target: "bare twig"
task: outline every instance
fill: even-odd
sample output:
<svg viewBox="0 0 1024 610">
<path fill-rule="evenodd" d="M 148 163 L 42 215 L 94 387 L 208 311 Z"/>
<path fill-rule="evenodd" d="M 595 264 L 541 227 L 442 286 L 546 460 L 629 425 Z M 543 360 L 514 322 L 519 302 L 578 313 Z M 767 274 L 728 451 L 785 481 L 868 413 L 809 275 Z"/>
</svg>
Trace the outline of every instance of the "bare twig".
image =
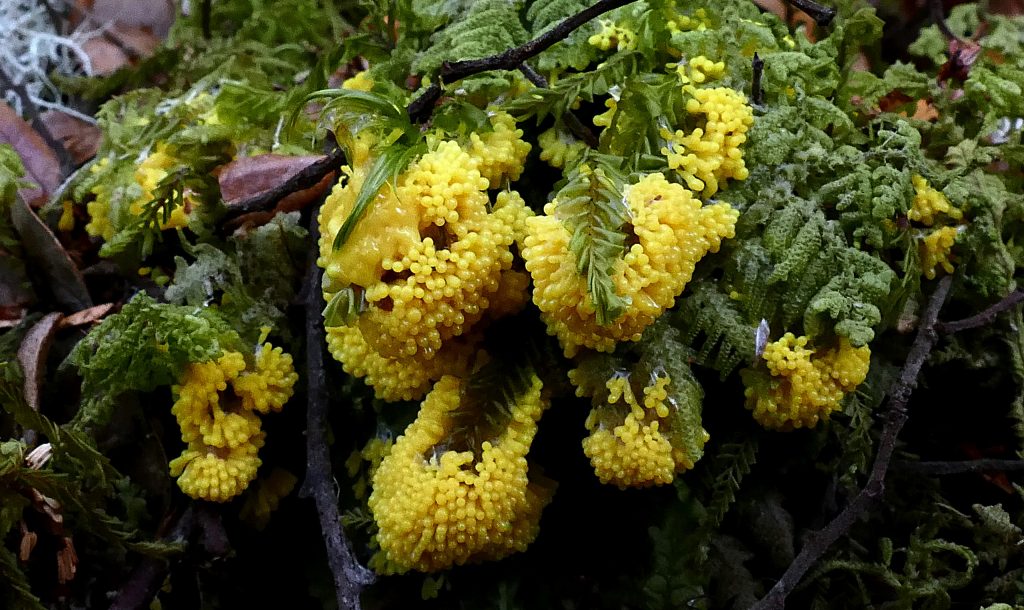
<svg viewBox="0 0 1024 610">
<path fill-rule="evenodd" d="M 438 80 L 411 103 L 408 108 L 409 118 L 418 124 L 428 118 L 435 104 L 442 96 L 442 83 L 451 83 L 469 76 L 491 70 L 516 70 L 528 59 L 537 55 L 565 38 L 575 30 L 596 17 L 614 9 L 630 4 L 633 0 L 601 0 L 576 14 L 569 17 L 539 36 L 519 46 L 485 58 L 453 62 L 446 62 L 442 65 Z"/>
<path fill-rule="evenodd" d="M 167 559 L 155 557 L 144 557 L 118 592 L 109 610 L 135 610 L 141 608 L 149 608 L 153 599 L 162 586 L 171 565 Z M 164 542 L 186 542 L 191 537 L 196 525 L 194 506 L 190 505 L 181 513 L 171 530 L 163 539 Z"/>
<path fill-rule="evenodd" d="M 992 323 L 998 315 L 1007 311 L 1024 301 L 1024 290 L 1016 290 L 985 310 L 973 316 L 960 320 L 948 322 L 939 322 L 936 327 L 939 332 L 945 334 L 950 334 L 965 330 L 980 327 Z"/>
<path fill-rule="evenodd" d="M 317 206 L 312 211 L 310 223 L 310 250 L 307 279 L 303 293 L 306 318 L 307 368 L 307 469 L 300 495 L 314 500 L 319 517 L 322 533 L 335 586 L 338 607 L 342 610 L 359 610 L 361 589 L 375 580 L 374 573 L 360 565 L 341 526 L 337 495 L 334 490 L 334 481 L 326 435 L 326 415 L 329 399 L 323 362 L 323 350 L 325 335 L 320 288 L 322 270 L 316 265 L 319 237 Z"/>
<path fill-rule="evenodd" d="M 752 62 L 752 74 L 751 99 L 754 105 L 761 105 L 763 99 L 762 80 L 764 65 L 764 61 L 755 51 Z"/>
<path fill-rule="evenodd" d="M 808 14 L 818 25 L 823 27 L 829 25 L 837 13 L 835 8 L 823 6 L 812 0 L 787 0 L 787 3 L 792 5 Z"/>
<path fill-rule="evenodd" d="M 578 138 L 592 148 L 597 148 L 599 144 L 598 137 L 580 120 L 576 114 L 569 110 L 563 115 L 562 119 L 567 128 Z M 546 78 L 535 70 L 528 63 L 524 63 L 519 66 L 520 72 L 532 83 L 538 87 L 543 88 L 548 88 L 549 84 Z"/>
<path fill-rule="evenodd" d="M 329 174 L 339 169 L 345 162 L 345 156 L 344 151 L 336 147 L 325 157 L 309 165 L 288 179 L 271 189 L 260 193 L 230 206 L 229 217 L 235 217 L 246 213 L 271 210 L 283 198 L 293 193 L 315 186 Z"/>
<path fill-rule="evenodd" d="M 899 472 L 939 476 L 971 473 L 990 472 L 1017 472 L 1024 471 L 1024 460 L 1016 459 L 976 459 L 978 460 L 954 461 L 898 461 L 893 464 L 892 469 Z"/>
<path fill-rule="evenodd" d="M 71 156 L 62 143 L 53 136 L 42 120 L 37 107 L 23 84 L 14 82 L 4 69 L 0 66 L 0 90 L 5 89 L 13 91 L 22 101 L 22 106 L 29 119 L 29 123 L 56 155 L 60 165 L 61 178 L 62 180 L 71 174 L 75 166 Z"/>
<path fill-rule="evenodd" d="M 909 353 L 898 379 L 890 390 L 885 422 L 877 452 L 868 481 L 854 500 L 826 526 L 810 536 L 800 552 L 768 594 L 753 606 L 753 610 L 783 609 L 787 596 L 799 583 L 808 570 L 813 567 L 839 537 L 846 533 L 859 518 L 866 513 L 881 496 L 884 490 L 884 482 L 896 444 L 898 436 L 907 419 L 906 407 L 923 365 L 938 338 L 936 327 L 939 312 L 946 300 L 952 278 L 948 276 L 940 280 L 928 303 Z"/>
<path fill-rule="evenodd" d="M 210 40 L 212 33 L 211 26 L 212 0 L 201 0 L 199 8 L 200 12 L 200 23 L 202 35 L 205 40 Z"/>
<path fill-rule="evenodd" d="M 960 41 L 959 37 L 950 29 L 945 19 L 943 0 L 928 0 L 930 15 L 935 24 L 939 30 L 947 40 L 953 40 Z"/>
</svg>

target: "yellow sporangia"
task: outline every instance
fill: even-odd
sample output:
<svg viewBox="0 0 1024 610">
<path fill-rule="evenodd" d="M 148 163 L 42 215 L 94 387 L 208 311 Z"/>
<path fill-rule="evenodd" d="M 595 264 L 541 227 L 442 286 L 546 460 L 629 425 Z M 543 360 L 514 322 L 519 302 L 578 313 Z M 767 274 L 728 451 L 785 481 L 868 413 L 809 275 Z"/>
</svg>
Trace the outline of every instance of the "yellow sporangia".
<svg viewBox="0 0 1024 610">
<path fill-rule="evenodd" d="M 718 252 L 722 239 L 733 237 L 738 212 L 725 203 L 704 206 L 683 186 L 668 182 L 661 173 L 655 173 L 626 188 L 625 196 L 631 217 L 631 235 L 627 235 L 628 250 L 615 264 L 612 275 L 615 293 L 629 302 L 624 313 L 608 325 L 598 325 L 595 307 L 588 293 L 587 278 L 577 272 L 577 261 L 569 248 L 570 232 L 556 216 L 558 199 L 546 205 L 544 215 L 526 219 L 528 234 L 522 253 L 534 282 L 533 301 L 538 307 L 550 333 L 557 336 L 567 356 L 572 357 L 582 346 L 610 353 L 618 341 L 638 341 L 643 331 L 671 306 L 689 281 L 699 260 L 709 252 Z"/>
<path fill-rule="evenodd" d="M 594 125 L 604 128 L 609 128 L 617 111 L 617 99 L 614 97 L 609 97 L 605 102 L 606 111 L 603 113 L 595 115 L 592 121 Z"/>
<path fill-rule="evenodd" d="M 515 404 L 507 405 L 511 413 L 507 426 L 494 438 L 482 442 L 478 452 L 444 449 L 453 428 L 452 412 L 460 407 L 462 381 L 447 375 L 438 382 L 422 404 L 416 420 L 401 435 L 374 473 L 369 505 L 378 526 L 377 540 L 381 550 L 371 563 L 380 572 L 424 571 L 432 572 L 467 563 L 499 559 L 526 549 L 538 533 L 540 513 L 553 494 L 552 484 L 530 481 L 526 457 L 547 402 L 541 395 L 541 381 L 534 375 L 530 386 Z"/>
<path fill-rule="evenodd" d="M 555 168 L 562 168 L 573 163 L 586 149 L 586 144 L 576 139 L 570 133 L 552 126 L 538 136 L 538 144 L 540 148 L 540 159 Z"/>
<path fill-rule="evenodd" d="M 960 228 L 953 226 L 944 226 L 929 232 L 920 239 L 919 250 L 922 271 L 926 278 L 930 280 L 936 277 L 940 267 L 947 273 L 951 273 L 955 270 L 951 260 L 951 253 Z"/>
<path fill-rule="evenodd" d="M 627 375 L 615 375 L 606 382 L 608 393 L 607 404 L 593 409 L 586 420 L 586 428 L 590 433 L 582 442 L 584 453 L 590 460 L 596 475 L 603 484 L 613 484 L 621 488 L 669 484 L 674 480 L 675 474 L 693 468 L 695 462 L 686 452 L 673 446 L 668 435 L 673 406 L 669 399 L 667 389 L 672 379 L 665 374 L 654 376 L 651 383 L 644 388 L 642 404 L 637 400 Z M 573 377 L 578 373 L 575 369 L 569 372 L 570 380 L 579 388 L 580 384 Z M 621 413 L 622 407 L 629 410 L 623 418 Z M 703 442 L 710 437 L 703 431 Z M 578 388 L 577 395 L 583 395 Z"/>
<path fill-rule="evenodd" d="M 702 84 L 710 79 L 719 79 L 724 75 L 725 69 L 725 65 L 723 61 L 715 62 L 702 55 L 701 55 L 688 60 L 684 58 L 677 63 L 667 64 L 667 68 L 676 72 L 680 80 L 680 83 L 684 85 L 693 84 Z"/>
<path fill-rule="evenodd" d="M 673 133 L 667 129 L 662 129 L 661 134 L 668 142 L 661 152 L 667 157 L 669 167 L 677 171 L 690 188 L 708 198 L 724 186 L 727 179 L 745 180 L 749 173 L 743 161 L 741 146 L 746 140 L 746 133 L 753 123 L 753 112 L 742 94 L 730 88 L 697 89 L 687 84 L 683 89 L 692 96 L 686 107 L 688 114 L 705 116 L 705 126 L 694 130 L 688 134 L 679 129 Z"/>
<path fill-rule="evenodd" d="M 365 382 L 372 387 L 377 398 L 387 401 L 414 400 L 422 398 L 435 381 L 446 375 L 464 376 L 470 372 L 479 343 L 479 337 L 475 334 L 464 335 L 447 341 L 433 357 L 426 358 L 419 354 L 408 357 L 383 355 L 374 349 L 364 338 L 361 330 L 353 326 L 327 327 L 327 343 L 332 356 L 341 363 L 346 373 L 358 378 L 364 378 Z"/>
<path fill-rule="evenodd" d="M 488 182 L 491 189 L 499 188 L 505 180 L 512 181 L 518 180 L 523 171 L 526 158 L 532 148 L 531 144 L 522 139 L 523 131 L 517 128 L 515 119 L 506 112 L 494 112 L 490 117 L 492 131 L 481 134 L 471 133 L 467 153 L 477 161 L 477 169 Z"/>
<path fill-rule="evenodd" d="M 87 204 L 90 220 L 85 229 L 91 235 L 101 237 L 105 240 L 111 239 L 125 214 L 137 216 L 142 213 L 144 205 L 153 200 L 155 190 L 160 182 L 168 176 L 168 171 L 178 165 L 178 161 L 169 153 L 167 147 L 161 144 L 143 160 L 134 173 L 134 184 L 130 185 L 122 194 L 115 185 L 102 182 L 90 189 L 95 199 Z M 182 228 L 188 225 L 189 215 L 199 202 L 191 191 L 186 190 L 182 195 L 183 205 L 174 207 L 165 223 L 161 215 L 159 225 L 161 229 Z M 109 158 L 104 158 L 91 168 L 94 173 L 103 171 L 110 163 Z M 127 204 L 126 209 L 122 209 L 122 198 Z"/>
<path fill-rule="evenodd" d="M 931 227 L 935 223 L 937 214 L 943 214 L 953 220 L 960 220 L 963 216 L 962 211 L 952 205 L 943 193 L 931 187 L 926 179 L 919 175 L 914 175 L 911 180 L 915 191 L 915 195 L 912 206 L 907 215 L 909 220 Z"/>
<path fill-rule="evenodd" d="M 601 18 L 600 22 L 601 30 L 588 38 L 588 43 L 604 51 L 607 51 L 613 48 L 618 51 L 627 51 L 635 49 L 637 44 L 635 31 L 628 28 L 618 25 L 612 21 Z"/>
<path fill-rule="evenodd" d="M 492 319 L 518 311 L 528 299 L 528 279 L 512 268 L 514 243 L 525 238 L 525 221 L 532 213 L 515 190 L 498 192 L 492 205 L 487 191 L 491 183 L 477 168 L 485 162 L 494 181 L 517 175 L 525 152 L 515 142 L 519 132 L 500 115 L 496 115 L 494 132 L 472 141 L 479 155 L 473 156 L 453 141 L 441 142 L 405 169 L 393 188 L 385 186 L 341 249 L 333 249 L 334 237 L 352 209 L 370 159 L 364 156 L 362 165 L 344 169 L 349 179 L 336 187 L 321 209 L 320 265 L 324 267 L 324 299 L 330 301 L 336 291 L 352 286 L 359 289 L 366 306 L 349 328 L 327 328 L 330 350 L 350 374 L 364 378 L 384 400 L 419 399 L 440 376 L 467 374 L 477 339 L 461 340 L 486 316 Z M 496 152 L 484 155 L 482 149 L 493 145 Z"/>
<path fill-rule="evenodd" d="M 257 351 L 254 369 L 249 371 L 242 353 L 226 351 L 215 361 L 189 364 L 173 391 L 177 398 L 172 408 L 187 447 L 179 457 L 171 461 L 170 470 L 183 492 L 194 498 L 222 502 L 229 500 L 243 491 L 253 479 L 261 463 L 257 453 L 264 440 L 260 419 L 255 412 L 279 411 L 291 396 L 292 388 L 297 378 L 291 364 L 291 357 L 265 343 Z"/>
<path fill-rule="evenodd" d="M 840 409 L 844 395 L 853 390 L 866 378 L 870 362 L 869 346 L 853 347 L 846 338 L 840 338 L 837 346 L 822 352 L 807 347 L 809 338 L 786 333 L 782 338 L 767 345 L 762 355 L 766 363 L 769 375 L 755 369 L 746 369 L 740 373 L 745 385 L 746 406 L 753 411 L 754 418 L 766 428 L 780 430 L 815 426 L 821 419 L 828 419 L 831 413 Z"/>
<path fill-rule="evenodd" d="M 342 83 L 342 89 L 352 90 L 366 92 L 371 91 L 373 86 L 373 80 L 369 77 L 368 72 L 364 70 L 359 72 L 346 80 Z"/>
</svg>

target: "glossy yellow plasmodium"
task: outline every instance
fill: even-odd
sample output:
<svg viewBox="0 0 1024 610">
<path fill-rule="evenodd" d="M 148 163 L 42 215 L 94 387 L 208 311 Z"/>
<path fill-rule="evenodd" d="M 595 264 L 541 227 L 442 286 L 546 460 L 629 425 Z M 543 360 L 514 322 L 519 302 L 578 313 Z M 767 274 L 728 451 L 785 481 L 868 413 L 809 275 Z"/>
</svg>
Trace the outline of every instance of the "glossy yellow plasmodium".
<svg viewBox="0 0 1024 610">
<path fill-rule="evenodd" d="M 947 273 L 951 273 L 955 270 L 951 260 L 952 250 L 959 231 L 959 227 L 948 226 L 935 229 L 922 236 L 919 246 L 919 252 L 922 272 L 927 279 L 934 279 L 937 275 L 940 267 Z"/>
<path fill-rule="evenodd" d="M 321 209 L 320 265 L 324 268 L 324 297 L 328 302 L 340 288 L 355 287 L 364 295 L 366 307 L 349 329 L 328 328 L 328 338 L 333 354 L 352 375 L 364 376 L 384 400 L 419 398 L 442 374 L 465 374 L 462 347 L 447 348 L 447 343 L 468 333 L 496 302 L 510 309 L 505 275 L 513 266 L 512 246 L 531 212 L 515 191 L 499 192 L 492 207 L 488 191 L 492 180 L 500 183 L 519 174 L 526 152 L 510 118 L 499 113 L 493 118 L 495 130 L 470 142 L 471 154 L 454 141 L 438 142 L 433 149 L 409 165 L 392 187 L 384 186 L 345 244 L 338 251 L 333 248 L 334 238 L 352 209 L 371 161 L 368 155 L 344 170 L 348 178 L 336 187 Z M 514 283 L 524 291 L 517 301 L 525 301 L 525 283 Z M 481 176 L 480 165 L 484 164 L 491 179 Z"/>
<path fill-rule="evenodd" d="M 601 483 L 617 485 L 620 489 L 668 484 L 674 480 L 675 474 L 693 468 L 695 462 L 686 452 L 673 446 L 668 435 L 672 410 L 676 408 L 669 397 L 668 390 L 671 378 L 666 374 L 652 376 L 651 383 L 644 388 L 642 403 L 636 398 L 628 375 L 616 374 L 605 383 L 608 393 L 607 404 L 594 408 L 586 419 L 586 428 L 590 433 L 582 442 L 583 449 Z M 574 377 L 579 373 L 575 369 L 569 373 L 570 379 L 579 389 L 581 385 Z M 702 441 L 707 442 L 708 436 L 704 431 Z M 624 418 L 621 413 L 623 406 L 627 411 Z M 583 395 L 578 388 L 577 395 Z"/>
<path fill-rule="evenodd" d="M 913 175 L 912 179 L 915 195 L 911 208 L 908 213 L 908 219 L 922 224 L 928 227 L 933 226 L 939 214 L 943 214 L 955 221 L 962 219 L 963 214 L 960 210 L 952 205 L 943 193 L 930 186 L 928 181 L 920 175 Z"/>
<path fill-rule="evenodd" d="M 725 203 L 704 206 L 683 186 L 668 182 L 661 173 L 653 173 L 626 187 L 625 195 L 631 218 L 631 234 L 626 241 L 634 241 L 615 264 L 611 275 L 616 294 L 629 302 L 624 313 L 607 325 L 598 324 L 595 307 L 588 293 L 586 277 L 577 272 L 575 255 L 569 250 L 570 232 L 557 216 L 558 199 L 545 206 L 545 215 L 527 219 L 528 234 L 522 253 L 534 282 L 533 301 L 538 307 L 550 333 L 556 335 L 568 357 L 575 355 L 581 346 L 609 353 L 618 341 L 638 341 L 643 331 L 671 306 L 689 281 L 699 260 L 709 252 L 718 252 L 722 239 L 733 237 L 738 212 Z"/>
<path fill-rule="evenodd" d="M 705 197 L 713 196 L 729 179 L 744 180 L 749 173 L 744 164 L 741 147 L 746 140 L 746 134 L 753 122 L 753 112 L 742 94 L 730 88 L 697 89 L 687 84 L 683 89 L 692 96 L 685 107 L 690 115 L 704 115 L 705 126 L 694 130 L 688 134 L 681 130 L 673 132 L 664 128 L 661 133 L 668 143 L 661 151 L 667 158 L 669 167 L 675 170 L 691 189 Z"/>
<path fill-rule="evenodd" d="M 342 89 L 366 92 L 372 91 L 373 81 L 369 76 L 368 72 L 364 70 L 359 72 L 347 79 L 342 84 Z"/>
<path fill-rule="evenodd" d="M 538 144 L 540 148 L 540 159 L 555 168 L 562 168 L 567 165 L 572 165 L 586 149 L 586 144 L 578 140 L 565 130 L 552 127 L 541 133 L 538 137 Z"/>
<path fill-rule="evenodd" d="M 696 9 L 692 16 L 675 13 L 675 2 L 670 2 L 668 8 L 672 17 L 666 20 L 666 25 L 670 33 L 686 31 L 706 31 L 711 24 L 710 20 L 705 9 L 701 8 Z"/>
<path fill-rule="evenodd" d="M 536 377 L 515 404 L 509 406 L 511 414 L 507 426 L 494 438 L 481 442 L 478 452 L 444 448 L 453 427 L 452 412 L 461 406 L 462 381 L 447 375 L 438 382 L 422 404 L 416 420 L 401 435 L 374 473 L 369 505 L 378 527 L 377 540 L 381 550 L 371 563 L 380 572 L 424 571 L 432 572 L 471 562 L 494 560 L 525 550 L 538 533 L 541 510 L 551 498 L 553 486 L 530 480 L 526 457 L 547 401 L 542 397 L 540 380 Z"/>
<path fill-rule="evenodd" d="M 922 272 L 927 279 L 935 279 L 940 268 L 947 273 L 953 273 L 952 249 L 960 229 L 958 226 L 942 226 L 929 231 L 921 231 L 918 248 Z M 915 174 L 911 179 L 915 190 L 915 195 L 912 206 L 907 215 L 908 219 L 928 227 L 933 227 L 940 217 L 953 221 L 960 221 L 964 218 L 962 211 L 952 205 L 943 193 L 930 186 L 927 180 L 921 176 Z"/>
<path fill-rule="evenodd" d="M 291 396 L 292 388 L 297 378 L 291 363 L 291 357 L 266 343 L 258 349 L 251 368 L 242 353 L 227 351 L 216 361 L 189 364 L 173 391 L 177 398 L 172 408 L 187 447 L 179 457 L 171 461 L 170 470 L 183 492 L 194 498 L 220 502 L 227 501 L 241 493 L 254 478 L 261 462 L 257 454 L 265 439 L 257 412 L 279 411 Z"/>
<path fill-rule="evenodd" d="M 607 51 L 613 48 L 618 51 L 626 51 L 635 49 L 637 44 L 635 32 L 629 28 L 619 25 L 612 21 L 605 19 L 601 19 L 599 23 L 601 28 L 599 32 L 592 35 L 588 40 L 589 44 L 598 48 L 603 51 Z"/>
<path fill-rule="evenodd" d="M 715 62 L 702 55 L 688 60 L 684 58 L 677 63 L 667 64 L 667 68 L 676 72 L 680 80 L 680 83 L 684 85 L 691 84 L 702 84 L 711 79 L 719 79 L 724 75 L 725 69 L 725 65 L 723 61 Z"/>
<path fill-rule="evenodd" d="M 762 356 L 767 365 L 768 375 L 756 369 L 746 369 L 740 373 L 745 385 L 746 406 L 753 411 L 754 418 L 766 428 L 778 430 L 814 427 L 821 419 L 828 419 L 831 413 L 840 409 L 843 396 L 853 390 L 866 378 L 870 362 L 870 350 L 867 346 L 853 347 L 846 338 L 839 338 L 837 346 L 824 350 L 808 348 L 808 338 L 787 333 L 777 341 L 767 344 Z"/>
<path fill-rule="evenodd" d="M 167 147 L 161 144 L 143 160 L 134 173 L 132 184 L 126 186 L 102 182 L 90 189 L 95 198 L 86 205 L 91 220 L 85 227 L 88 234 L 109 240 L 129 216 L 137 216 L 143 212 L 144 205 L 152 201 L 158 184 L 168 176 L 169 170 L 177 166 L 178 162 L 168 151 Z M 188 225 L 190 212 L 200 203 L 191 191 L 186 190 L 182 197 L 183 205 L 174 207 L 166 222 L 159 216 L 160 229 L 182 228 Z M 104 172 L 111 162 L 109 158 L 103 158 L 89 170 L 95 173 Z"/>
<path fill-rule="evenodd" d="M 483 178 L 487 179 L 491 189 L 500 187 L 505 180 L 512 181 L 518 180 L 523 171 L 526 158 L 532 148 L 531 144 L 522 139 L 523 131 L 517 128 L 515 119 L 507 113 L 498 111 L 491 114 L 490 119 L 492 131 L 481 134 L 474 133 L 470 134 L 470 141 L 466 151 L 477 161 L 477 168 Z"/>
</svg>

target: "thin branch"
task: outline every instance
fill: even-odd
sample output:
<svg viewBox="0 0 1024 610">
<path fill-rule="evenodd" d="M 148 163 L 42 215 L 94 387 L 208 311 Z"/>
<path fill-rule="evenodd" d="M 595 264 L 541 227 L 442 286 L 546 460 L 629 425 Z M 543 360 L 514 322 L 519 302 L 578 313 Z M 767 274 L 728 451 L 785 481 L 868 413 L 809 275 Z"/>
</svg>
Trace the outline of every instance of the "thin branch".
<svg viewBox="0 0 1024 610">
<path fill-rule="evenodd" d="M 200 8 L 200 23 L 202 35 L 205 40 L 209 40 L 212 35 L 211 23 L 212 5 L 212 0 L 201 0 L 199 10 Z"/>
<path fill-rule="evenodd" d="M 288 179 L 274 187 L 230 206 L 229 216 L 233 217 L 252 212 L 271 210 L 282 199 L 291 194 L 314 186 L 330 173 L 339 169 L 345 162 L 345 156 L 344 151 L 336 147 L 325 157 L 309 165 Z"/>
<path fill-rule="evenodd" d="M 338 608 L 342 610 L 359 610 L 361 589 L 375 581 L 374 573 L 360 565 L 341 526 L 337 495 L 334 490 L 334 482 L 326 434 L 326 416 L 329 400 L 324 364 L 323 346 L 326 342 L 322 312 L 323 305 L 320 291 L 322 270 L 316 264 L 319 239 L 317 216 L 318 205 L 312 210 L 310 222 L 310 249 L 307 280 L 303 293 L 306 318 L 307 365 L 307 471 L 300 493 L 301 497 L 311 497 L 315 503 L 336 592 Z"/>
<path fill-rule="evenodd" d="M 156 557 L 144 557 L 132 572 L 128 579 L 122 586 L 112 604 L 109 610 L 134 610 L 142 608 L 149 608 L 152 601 L 163 585 L 172 563 L 168 560 Z M 168 534 L 162 538 L 163 542 L 173 543 L 182 542 L 187 543 L 196 526 L 194 505 L 190 503 L 179 516 Z"/>
<path fill-rule="evenodd" d="M 1024 471 L 1024 460 L 1016 459 L 977 459 L 979 460 L 956 461 L 899 461 L 894 463 L 892 470 L 905 473 L 939 476 L 971 473 L 992 472 L 1019 472 Z"/>
<path fill-rule="evenodd" d="M 981 312 L 973 316 L 960 320 L 949 322 L 938 322 L 937 329 L 940 333 L 951 334 L 964 330 L 976 328 L 990 324 L 1001 314 L 1009 310 L 1024 301 L 1024 290 L 1019 289 L 1011 293 L 998 302 Z"/>
<path fill-rule="evenodd" d="M 859 518 L 865 514 L 882 495 L 884 488 L 884 482 L 900 432 L 907 419 L 906 407 L 922 367 L 938 338 L 936 327 L 939 312 L 946 300 L 952 278 L 948 276 L 941 279 L 931 296 L 917 333 L 899 377 L 890 390 L 885 422 L 877 453 L 867 483 L 849 505 L 826 526 L 810 536 L 800 552 L 768 594 L 753 606 L 753 610 L 784 609 L 786 598 L 839 537 L 845 534 Z"/>
<path fill-rule="evenodd" d="M 39 111 L 31 96 L 22 83 L 15 82 L 0 65 L 0 89 L 12 90 L 22 101 L 23 111 L 28 115 L 29 123 L 56 155 L 60 166 L 61 180 L 70 175 L 74 169 L 75 165 L 69 153 L 62 143 L 56 139 L 42 121 Z"/>
<path fill-rule="evenodd" d="M 808 14 L 818 25 L 823 27 L 829 25 L 835 17 L 837 13 L 836 9 L 832 7 L 827 7 L 817 3 L 812 0 L 787 0 L 787 3 L 792 5 Z"/>
<path fill-rule="evenodd" d="M 578 117 L 575 113 L 570 110 L 563 115 L 562 119 L 567 128 L 578 138 L 591 148 L 597 148 L 599 144 L 598 137 Z M 548 89 L 549 84 L 546 78 L 535 70 L 528 63 L 524 63 L 519 66 L 520 72 L 532 83 L 538 87 Z"/>
<path fill-rule="evenodd" d="M 939 30 L 947 40 L 953 40 L 960 41 L 959 37 L 950 29 L 945 19 L 943 0 L 928 0 L 930 15 L 935 24 Z"/>
<path fill-rule="evenodd" d="M 576 29 L 600 15 L 633 2 L 635 0 L 600 0 L 591 6 L 567 18 L 539 36 L 519 46 L 485 58 L 453 62 L 445 62 L 442 66 L 437 80 L 408 106 L 409 117 L 415 123 L 423 122 L 430 114 L 435 104 L 442 96 L 442 83 L 451 83 L 476 74 L 492 70 L 515 70 L 527 60 L 539 54 L 564 39 Z"/>
<path fill-rule="evenodd" d="M 752 75 L 751 98 L 754 105 L 761 105 L 763 101 L 762 79 L 764 66 L 764 61 L 755 51 L 752 62 Z"/>
</svg>

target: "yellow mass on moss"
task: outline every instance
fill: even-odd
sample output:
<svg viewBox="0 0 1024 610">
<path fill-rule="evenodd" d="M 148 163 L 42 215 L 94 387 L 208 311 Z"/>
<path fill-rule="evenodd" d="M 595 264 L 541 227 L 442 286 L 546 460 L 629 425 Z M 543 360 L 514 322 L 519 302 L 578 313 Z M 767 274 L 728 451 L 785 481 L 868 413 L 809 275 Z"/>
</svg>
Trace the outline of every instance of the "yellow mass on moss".
<svg viewBox="0 0 1024 610">
<path fill-rule="evenodd" d="M 372 563 L 379 572 L 423 571 L 432 572 L 467 563 L 498 559 L 525 550 L 538 533 L 541 510 L 552 497 L 553 485 L 530 480 L 526 457 L 547 402 L 541 395 L 542 384 L 536 376 L 515 404 L 507 405 L 511 413 L 506 427 L 495 437 L 481 442 L 478 452 L 445 448 L 454 427 L 452 413 L 461 406 L 462 380 L 445 375 L 425 398 L 415 421 L 405 430 L 375 471 L 369 505 L 379 529 L 376 537 L 381 550 Z"/>
<path fill-rule="evenodd" d="M 797 337 L 789 332 L 778 340 L 767 344 L 761 358 L 767 363 L 768 375 L 755 369 L 746 369 L 740 373 L 745 385 L 746 406 L 753 411 L 754 418 L 767 429 L 790 430 L 796 428 L 810 428 L 840 409 L 842 398 L 865 380 L 870 362 L 870 350 L 867 346 L 853 347 L 847 338 L 840 338 L 836 347 L 822 351 L 808 347 L 809 340 L 806 336 Z"/>
<path fill-rule="evenodd" d="M 631 387 L 629 375 L 614 375 L 605 383 L 608 393 L 607 404 L 593 409 L 586 420 L 586 428 L 590 433 L 582 442 L 585 455 L 589 458 L 596 475 L 602 483 L 616 485 L 621 488 L 670 484 L 674 480 L 675 474 L 693 468 L 694 460 L 684 450 L 672 446 L 669 433 L 672 410 L 676 408 L 669 398 L 667 389 L 672 380 L 667 374 L 656 375 L 644 389 L 642 402 L 638 400 Z M 623 405 L 627 411 L 624 417 L 614 408 Z M 576 386 L 580 385 L 573 377 L 579 374 L 574 370 L 569 373 Z M 707 432 L 703 432 L 703 442 L 708 440 Z"/>
<path fill-rule="evenodd" d="M 692 276 L 697 262 L 709 252 L 717 252 L 723 239 L 733 237 L 738 212 L 725 203 L 704 206 L 683 186 L 668 182 L 661 173 L 654 173 L 627 187 L 625 196 L 631 217 L 631 235 L 627 237 L 628 247 L 622 258 L 616 261 L 612 275 L 616 294 L 630 303 L 624 313 L 608 325 L 599 325 L 593 302 L 588 292 L 587 278 L 577 272 L 577 261 L 569 248 L 571 235 L 557 215 L 558 199 L 545 206 L 545 214 L 527 219 L 528 234 L 523 251 L 526 267 L 534 281 L 533 301 L 538 307 L 550 333 L 558 337 L 567 356 L 573 356 L 582 346 L 610 353 L 618 341 L 638 341 L 643 331 L 673 304 Z"/>
<path fill-rule="evenodd" d="M 265 439 L 257 412 L 279 411 L 292 395 L 292 387 L 297 380 L 290 356 L 266 343 L 257 349 L 254 365 L 250 370 L 242 353 L 226 351 L 218 360 L 189 364 L 173 391 L 177 398 L 172 408 L 187 447 L 179 457 L 171 461 L 170 470 L 183 492 L 194 498 L 218 502 L 228 501 L 243 491 L 255 477 L 261 462 L 257 454 Z"/>
<path fill-rule="evenodd" d="M 732 89 L 723 87 L 699 89 L 687 84 L 683 89 L 691 95 L 686 106 L 688 114 L 704 116 L 704 126 L 696 128 L 690 132 L 662 130 L 661 136 L 667 140 L 667 144 L 662 150 L 662 154 L 666 155 L 669 167 L 675 170 L 691 189 L 707 197 L 715 194 L 729 179 L 745 180 L 749 173 L 743 160 L 741 146 L 746 140 L 746 134 L 753 123 L 753 112 L 742 94 Z"/>
</svg>

